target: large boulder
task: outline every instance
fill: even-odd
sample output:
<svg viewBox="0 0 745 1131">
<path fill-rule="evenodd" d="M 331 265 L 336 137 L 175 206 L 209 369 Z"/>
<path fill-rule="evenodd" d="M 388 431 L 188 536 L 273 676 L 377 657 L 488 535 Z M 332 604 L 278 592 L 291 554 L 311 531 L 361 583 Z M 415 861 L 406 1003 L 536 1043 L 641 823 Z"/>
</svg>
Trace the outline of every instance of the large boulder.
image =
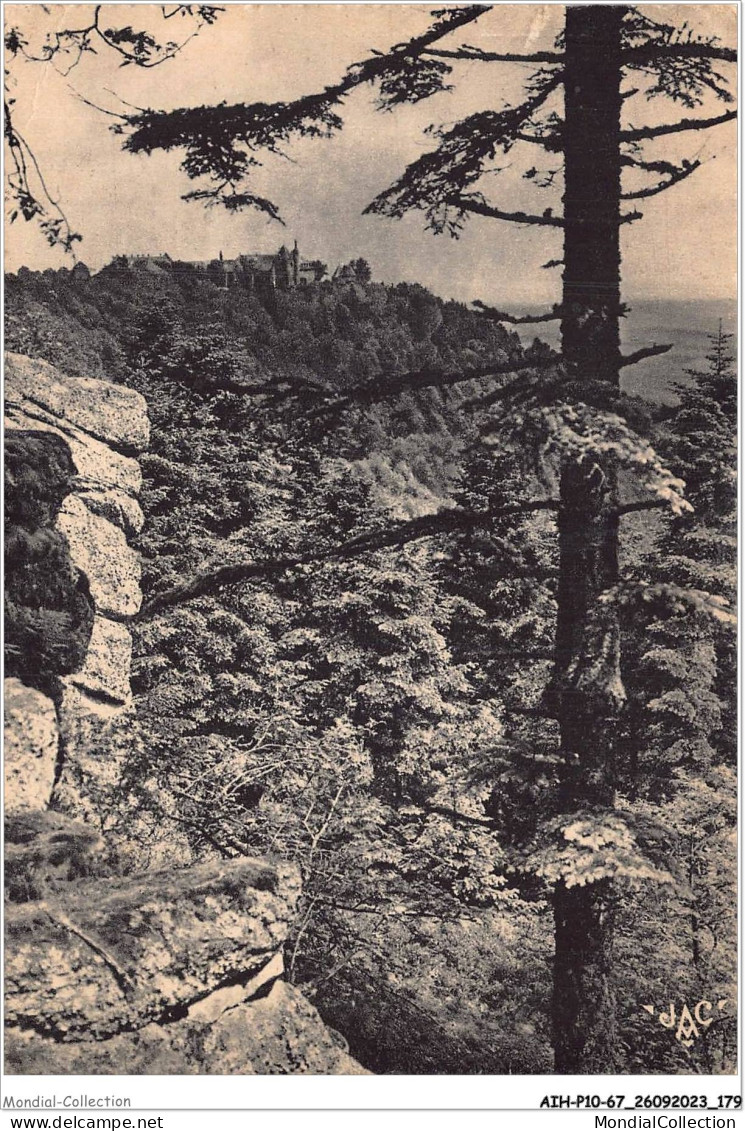
<svg viewBox="0 0 745 1131">
<path fill-rule="evenodd" d="M 286 938 L 300 889 L 299 872 L 291 865 L 244 858 L 176 871 L 145 872 L 134 877 L 79 881 L 72 889 L 43 901 L 9 905 L 6 911 L 5 982 L 5 1025 L 33 1030 L 61 1041 L 102 1040 L 124 1030 L 140 1029 L 153 1020 L 164 1020 L 225 984 L 254 976 L 273 958 Z"/>
<path fill-rule="evenodd" d="M 69 681 L 90 695 L 105 698 L 109 703 L 127 704 L 131 698 L 130 683 L 130 672 L 132 652 L 132 641 L 130 632 L 124 625 L 100 616 L 95 616 L 85 660 L 81 669 L 68 677 Z"/>
<path fill-rule="evenodd" d="M 4 681 L 5 724 L 4 733 L 5 810 L 9 813 L 19 810 L 42 810 L 48 805 L 54 784 L 58 752 L 59 738 L 55 708 L 52 700 L 40 692 L 26 686 L 17 679 L 11 678 Z"/>
<path fill-rule="evenodd" d="M 149 426 L 146 402 L 140 394 L 125 387 L 94 379 L 65 376 L 46 361 L 8 352 L 5 359 L 5 397 L 14 403 L 26 402 L 53 417 L 61 418 L 98 439 L 123 451 L 136 453 L 146 449 L 149 442 Z"/>
<path fill-rule="evenodd" d="M 108 617 L 127 618 L 134 616 L 139 610 L 142 598 L 140 587 L 140 566 L 138 554 L 128 546 L 125 535 L 118 527 L 90 512 L 83 501 L 75 495 L 69 495 L 63 504 L 57 521 L 58 527 L 67 538 L 73 563 L 87 576 L 91 595 L 98 613 Z"/>
<path fill-rule="evenodd" d="M 6 430 L 28 430 L 48 432 L 58 436 L 68 443 L 77 472 L 77 488 L 82 489 L 104 489 L 115 488 L 133 496 L 139 493 L 142 483 L 141 469 L 137 460 L 120 453 L 61 418 L 57 418 L 25 401 L 14 402 L 11 394 L 6 393 Z"/>
<path fill-rule="evenodd" d="M 323 1023 L 317 1011 L 297 989 L 282 981 L 277 981 L 268 995 L 225 1011 L 202 1035 L 202 1061 L 207 1073 L 232 1075 L 249 1074 L 314 1074 L 319 1075 L 364 1074 L 364 1070 L 340 1045 Z"/>
<path fill-rule="evenodd" d="M 9 1029 L 5 1041 L 6 1073 L 65 1075 L 249 1075 L 270 1074 L 359 1075 L 367 1073 L 334 1039 L 318 1014 L 296 988 L 276 979 L 268 992 L 228 1008 L 211 1021 L 188 1018 L 162 1023 L 151 1023 L 136 1031 L 122 1033 L 105 1040 L 62 1044 L 26 1029 Z"/>
</svg>

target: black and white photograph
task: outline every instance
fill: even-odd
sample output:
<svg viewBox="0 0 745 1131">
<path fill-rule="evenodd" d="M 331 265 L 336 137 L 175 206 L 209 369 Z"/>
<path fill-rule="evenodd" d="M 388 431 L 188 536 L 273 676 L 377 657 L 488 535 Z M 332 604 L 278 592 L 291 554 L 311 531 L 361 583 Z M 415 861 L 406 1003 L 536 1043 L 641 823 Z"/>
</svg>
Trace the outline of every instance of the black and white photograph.
<svg viewBox="0 0 745 1131">
<path fill-rule="evenodd" d="M 353 1077 L 344 1093 L 374 1107 L 373 1077 L 444 1077 L 533 1078 L 524 1107 L 547 1108 L 555 1091 L 614 1108 L 607 1079 L 648 1078 L 616 1107 L 708 1107 L 725 1128 L 739 1109 L 737 881 L 737 5 L 733 3 L 579 4 L 262 3 L 5 4 L 4 497 L 5 501 L 4 842 L 4 1091 L 26 1108 L 35 1093 L 89 1097 L 98 1077 L 170 1077 L 168 1108 L 179 1108 L 179 1077 Z M 664 1101 L 645 1103 L 658 1077 L 672 1078 Z M 205 1080 L 200 1107 L 224 1103 Z"/>
</svg>

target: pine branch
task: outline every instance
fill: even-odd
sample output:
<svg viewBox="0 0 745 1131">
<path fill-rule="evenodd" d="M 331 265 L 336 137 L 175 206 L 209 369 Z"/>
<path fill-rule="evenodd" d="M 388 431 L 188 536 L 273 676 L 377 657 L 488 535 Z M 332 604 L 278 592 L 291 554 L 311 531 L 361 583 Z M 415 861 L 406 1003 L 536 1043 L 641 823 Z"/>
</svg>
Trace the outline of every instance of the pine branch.
<svg viewBox="0 0 745 1131">
<path fill-rule="evenodd" d="M 621 516 L 633 513 L 669 508 L 669 502 L 665 499 L 653 499 L 630 503 L 619 506 L 616 510 L 616 515 Z"/>
<path fill-rule="evenodd" d="M 660 355 L 666 353 L 673 348 L 673 344 L 657 345 L 656 344 L 650 347 L 646 347 L 627 355 L 621 355 L 619 362 L 619 368 L 627 367 L 635 364 L 647 358 Z"/>
<path fill-rule="evenodd" d="M 382 109 L 401 101 L 415 101 L 444 88 L 442 71 L 449 69 L 440 63 L 438 73 L 408 88 L 405 81 L 412 76 L 412 67 L 426 47 L 487 13 L 489 5 L 469 5 L 438 13 L 434 24 L 423 34 L 349 67 L 340 82 L 290 102 L 181 107 L 167 112 L 148 110 L 127 117 L 125 148 L 128 152 L 150 154 L 157 150 L 184 149 L 182 167 L 190 179 L 208 177 L 213 184 L 203 192 L 232 209 L 256 205 L 257 197 L 234 191 L 261 162 L 254 154 L 260 151 L 282 155 L 284 145 L 294 137 L 327 138 L 342 128 L 343 122 L 336 109 L 356 87 L 368 83 L 380 83 Z M 114 126 L 115 133 L 125 132 L 123 127 Z M 438 66 L 431 61 L 430 70 Z"/>
<path fill-rule="evenodd" d="M 543 323 L 558 320 L 564 316 L 561 306 L 555 304 L 550 312 L 538 315 L 515 316 L 498 310 L 485 304 L 479 300 L 475 300 L 473 305 L 479 308 L 487 319 L 514 325 Z"/>
<path fill-rule="evenodd" d="M 459 812 L 446 806 L 425 803 L 420 806 L 425 812 L 445 816 L 455 821 L 467 824 L 480 826 L 488 828 L 492 830 L 496 828 L 496 822 L 487 818 L 480 818 L 465 814 Z"/>
<path fill-rule="evenodd" d="M 563 64 L 565 56 L 560 53 L 545 51 L 541 51 L 530 54 L 508 53 L 495 53 L 464 45 L 459 50 L 430 49 L 426 51 L 427 55 L 464 61 L 509 62 L 552 65 Z"/>
<path fill-rule="evenodd" d="M 488 217 L 521 224 L 557 227 L 564 227 L 564 219 L 552 216 L 550 208 L 542 215 L 533 215 L 522 212 L 506 212 L 495 208 L 477 199 L 463 196 L 448 198 L 445 202 L 448 206 L 456 208 L 462 212 L 469 212 Z"/>
<path fill-rule="evenodd" d="M 449 508 L 436 513 L 399 523 L 392 527 L 356 536 L 339 545 L 297 555 L 236 563 L 199 573 L 169 589 L 155 594 L 143 607 L 137 619 L 144 620 L 167 608 L 198 597 L 212 594 L 223 587 L 251 580 L 266 580 L 277 577 L 294 568 L 335 560 L 353 559 L 364 553 L 403 545 L 413 541 L 442 534 L 473 529 L 504 517 L 558 509 L 558 500 L 542 499 L 522 502 L 488 511 L 473 512 L 458 508 Z"/>
<path fill-rule="evenodd" d="M 368 406 L 402 393 L 422 390 L 433 387 L 448 387 L 462 382 L 516 373 L 531 369 L 549 367 L 557 363 L 555 358 L 540 358 L 531 359 L 525 358 L 518 363 L 513 361 L 488 365 L 468 370 L 445 373 L 436 370 L 426 369 L 392 377 L 372 380 L 364 385 L 353 388 L 325 404 L 315 406 L 309 414 L 311 419 L 343 410 L 354 405 Z M 288 390 L 287 396 L 297 395 L 297 390 Z"/>
<path fill-rule="evenodd" d="M 682 119 L 678 122 L 657 126 L 642 127 L 637 129 L 632 128 L 621 132 L 620 137 L 622 142 L 638 141 L 690 130 L 698 130 L 710 128 L 714 126 L 735 120 L 737 116 L 737 110 L 731 110 L 717 116 L 706 119 Z"/>
<path fill-rule="evenodd" d="M 730 48 L 718 47 L 708 44 L 691 42 L 669 43 L 651 43 L 628 48 L 623 51 L 621 57 L 623 65 L 652 64 L 659 60 L 670 59 L 698 59 L 710 61 L 737 62 L 737 50 Z"/>
<path fill-rule="evenodd" d="M 620 199 L 627 200 L 641 199 L 655 196 L 687 178 L 702 165 L 702 161 L 697 160 L 693 162 L 686 162 L 680 167 L 675 167 L 675 172 L 669 175 L 667 180 L 661 181 L 655 185 L 632 192 L 622 193 Z"/>
<path fill-rule="evenodd" d="M 464 194 L 475 185 L 498 152 L 507 153 L 524 127 L 532 125 L 532 118 L 562 83 L 561 71 L 534 76 L 532 91 L 522 104 L 499 111 L 484 111 L 472 114 L 449 128 L 435 131 L 440 142 L 437 148 L 424 154 L 408 166 L 396 182 L 377 196 L 366 208 L 364 212 L 399 218 L 414 209 L 426 211 L 429 227 L 438 234 L 446 231 L 457 237 L 467 211 L 459 206 Z"/>
</svg>

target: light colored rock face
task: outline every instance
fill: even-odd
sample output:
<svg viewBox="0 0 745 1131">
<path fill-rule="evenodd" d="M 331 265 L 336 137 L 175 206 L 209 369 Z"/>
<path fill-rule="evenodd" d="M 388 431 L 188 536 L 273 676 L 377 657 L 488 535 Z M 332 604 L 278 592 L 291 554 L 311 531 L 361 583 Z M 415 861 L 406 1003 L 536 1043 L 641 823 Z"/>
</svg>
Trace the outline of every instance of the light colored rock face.
<svg viewBox="0 0 745 1131">
<path fill-rule="evenodd" d="M 4 681 L 5 722 L 4 735 L 5 808 L 7 813 L 23 810 L 42 810 L 48 805 L 54 784 L 59 741 L 56 713 L 53 703 L 48 697 L 13 678 Z"/>
<path fill-rule="evenodd" d="M 300 890 L 299 873 L 291 864 L 273 866 L 261 860 L 242 859 L 176 871 L 149 872 L 133 877 L 79 882 L 63 896 L 51 895 L 44 901 L 9 905 L 6 914 L 5 983 L 5 1024 L 44 1032 L 59 1041 L 104 1039 L 126 1029 L 137 1029 L 207 995 L 229 982 L 252 978 L 274 957 L 286 938 Z"/>
<path fill-rule="evenodd" d="M 137 614 L 142 601 L 139 556 L 128 545 L 124 533 L 110 522 L 91 513 L 81 499 L 75 495 L 69 495 L 62 505 L 57 522 L 58 527 L 67 537 L 73 563 L 87 575 L 96 611 L 106 617 L 129 618 Z"/>
<path fill-rule="evenodd" d="M 61 741 L 65 754 L 54 790 L 53 803 L 56 808 L 76 818 L 100 824 L 102 814 L 106 814 L 107 826 L 118 841 L 128 836 L 122 813 L 127 807 L 127 800 L 123 793 L 122 780 L 127 764 L 135 755 L 137 734 L 134 711 L 130 703 L 125 709 L 119 703 L 89 696 L 72 682 L 72 677 L 65 677 L 58 714 Z"/>
<path fill-rule="evenodd" d="M 300 1074 L 329 1075 L 363 1075 L 367 1072 L 334 1042 L 319 1015 L 295 988 L 277 980 L 267 995 L 227 1009 L 210 1023 L 186 1019 L 164 1024 L 151 1023 L 132 1033 L 123 1033 L 102 1041 L 79 1043 L 58 1043 L 32 1032 L 12 1028 L 7 1031 L 5 1043 L 7 1073 L 74 1075 L 184 1075 L 207 1074 L 221 1075 Z"/>
<path fill-rule="evenodd" d="M 98 615 L 94 621 L 84 667 L 66 679 L 85 692 L 97 697 L 104 697 L 110 704 L 126 705 L 131 698 L 129 676 L 132 654 L 132 641 L 130 632 L 125 626 Z"/>
<path fill-rule="evenodd" d="M 48 431 L 55 433 L 68 442 L 77 471 L 77 477 L 81 489 L 117 489 L 135 497 L 139 492 L 142 484 L 141 470 L 136 460 L 121 454 L 60 418 L 56 418 L 24 401 L 22 406 L 13 402 L 6 394 L 6 428 L 13 429 Z"/>
<path fill-rule="evenodd" d="M 108 490 L 92 488 L 87 490 L 79 488 L 76 492 L 91 512 L 107 520 L 120 528 L 129 539 L 139 534 L 144 527 L 144 516 L 140 507 L 136 500 L 122 491 L 114 488 Z"/>
<path fill-rule="evenodd" d="M 63 419 L 109 445 L 127 451 L 140 452 L 147 448 L 149 441 L 149 427 L 146 402 L 140 394 L 124 387 L 93 379 L 65 377 L 47 362 L 8 352 L 5 362 L 5 398 L 16 403 L 22 400 L 58 418 Z"/>
<path fill-rule="evenodd" d="M 72 674 L 62 678 L 57 720 L 65 754 L 54 792 L 54 805 L 71 815 L 94 821 L 123 807 L 120 784 L 132 733 L 130 706 L 131 637 L 126 624 L 141 606 L 139 557 L 127 542 L 142 529 L 143 515 L 136 499 L 143 478 L 135 454 L 148 446 L 149 426 L 145 399 L 131 390 L 101 381 L 66 376 L 47 363 L 14 354 L 6 355 L 5 383 L 6 427 L 12 430 L 48 432 L 62 437 L 69 449 L 75 469 L 71 493 L 63 500 L 56 525 L 68 540 L 72 562 L 86 575 L 96 615 L 84 663 Z"/>
</svg>

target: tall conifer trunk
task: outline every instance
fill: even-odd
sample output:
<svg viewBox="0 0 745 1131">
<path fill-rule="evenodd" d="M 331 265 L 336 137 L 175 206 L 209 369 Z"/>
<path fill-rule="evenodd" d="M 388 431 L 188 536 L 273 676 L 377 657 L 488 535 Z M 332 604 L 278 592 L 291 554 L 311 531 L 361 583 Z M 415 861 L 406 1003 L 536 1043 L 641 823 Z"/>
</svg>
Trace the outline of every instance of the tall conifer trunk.
<svg viewBox="0 0 745 1131">
<path fill-rule="evenodd" d="M 565 74 L 565 226 L 562 337 L 563 355 L 582 381 L 602 381 L 618 387 L 619 357 L 620 257 L 619 245 L 620 194 L 621 24 L 625 9 L 610 4 L 567 8 Z M 616 615 L 596 602 L 600 593 L 617 580 L 618 535 L 616 479 L 613 467 L 590 458 L 565 466 L 560 483 L 558 616 L 553 694 L 559 723 L 563 761 L 562 808 L 565 813 L 601 810 L 614 804 L 616 722 L 624 697 L 620 678 L 619 633 Z M 610 880 L 582 886 L 557 885 L 554 896 L 555 960 L 553 1011 L 555 1071 L 566 1074 L 609 1073 L 617 1067 L 617 1043 L 612 982 L 614 891 Z"/>
</svg>

